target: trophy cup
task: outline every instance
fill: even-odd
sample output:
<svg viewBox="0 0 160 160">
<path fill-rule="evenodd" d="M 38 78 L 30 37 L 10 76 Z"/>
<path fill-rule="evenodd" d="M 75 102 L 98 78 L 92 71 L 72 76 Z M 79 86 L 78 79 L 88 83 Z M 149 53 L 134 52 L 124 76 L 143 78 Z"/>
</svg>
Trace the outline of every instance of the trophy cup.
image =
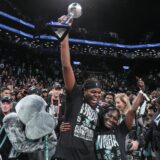
<svg viewBox="0 0 160 160">
<path fill-rule="evenodd" d="M 54 23 L 56 22 L 53 22 L 47 23 L 47 27 L 48 25 L 52 30 L 54 34 L 58 40 L 58 41 L 62 41 L 69 31 L 71 27 L 69 24 L 72 20 L 72 19 L 77 18 L 79 18 L 81 16 L 82 12 L 82 8 L 80 4 L 76 3 L 71 3 L 68 7 L 68 13 L 66 17 L 67 17 L 65 21 Z"/>
</svg>

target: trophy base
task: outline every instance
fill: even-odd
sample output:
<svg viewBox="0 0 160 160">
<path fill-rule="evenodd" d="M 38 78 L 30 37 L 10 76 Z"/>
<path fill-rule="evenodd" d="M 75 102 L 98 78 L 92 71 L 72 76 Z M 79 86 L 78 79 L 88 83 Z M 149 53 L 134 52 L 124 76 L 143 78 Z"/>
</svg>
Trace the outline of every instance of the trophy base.
<svg viewBox="0 0 160 160">
<path fill-rule="evenodd" d="M 65 24 L 63 24 L 56 22 L 57 23 L 53 22 L 55 23 L 47 23 L 46 26 L 50 31 L 51 29 L 52 34 L 54 34 L 54 35 L 57 39 L 60 43 L 65 37 L 68 33 L 70 31 L 71 27 Z"/>
</svg>

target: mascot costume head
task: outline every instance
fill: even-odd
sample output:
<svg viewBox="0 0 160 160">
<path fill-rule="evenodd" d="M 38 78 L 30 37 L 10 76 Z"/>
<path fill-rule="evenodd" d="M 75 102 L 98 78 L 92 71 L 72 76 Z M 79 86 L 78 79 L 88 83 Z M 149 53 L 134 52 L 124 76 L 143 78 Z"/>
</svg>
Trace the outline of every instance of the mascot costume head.
<svg viewBox="0 0 160 160">
<path fill-rule="evenodd" d="M 51 159 L 52 155 L 54 154 L 57 141 L 57 140 L 54 129 L 56 124 L 54 119 L 50 114 L 46 112 L 47 103 L 45 102 L 43 98 L 37 95 L 28 95 L 20 100 L 17 104 L 15 110 L 16 108 L 16 113 L 11 113 L 4 117 L 3 122 L 4 127 L 9 139 L 12 144 L 13 148 L 11 149 L 13 150 L 20 154 L 24 153 L 29 155 L 29 156 L 28 160 L 33 160 L 31 159 L 38 160 L 47 160 Z M 16 155 L 11 155 L 14 156 Z"/>
</svg>

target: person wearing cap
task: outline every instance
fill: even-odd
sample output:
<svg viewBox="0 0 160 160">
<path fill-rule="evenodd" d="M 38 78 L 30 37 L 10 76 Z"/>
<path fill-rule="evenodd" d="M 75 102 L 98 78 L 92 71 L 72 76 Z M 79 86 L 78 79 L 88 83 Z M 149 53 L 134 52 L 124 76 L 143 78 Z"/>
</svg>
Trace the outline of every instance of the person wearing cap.
<svg viewBox="0 0 160 160">
<path fill-rule="evenodd" d="M 58 99 L 59 96 L 62 92 L 62 87 L 60 83 L 59 82 L 55 82 L 52 87 L 51 92 L 50 90 L 49 95 L 51 95 L 55 98 L 53 99 Z"/>
<path fill-rule="evenodd" d="M 12 105 L 13 107 L 12 98 L 8 96 L 3 96 L 5 97 L 1 97 L 0 108 L 0 153 L 1 155 L 3 160 L 7 160 L 11 149 L 11 145 L 12 146 L 7 136 L 3 126 L 3 118 L 10 113 L 13 112 Z"/>
<path fill-rule="evenodd" d="M 41 90 L 41 97 L 45 99 L 47 99 L 48 95 L 48 90 L 44 88 L 44 89 Z"/>
<path fill-rule="evenodd" d="M 98 124 L 98 119 L 100 108 L 97 104 L 100 98 L 101 94 L 101 85 L 99 81 L 95 79 L 88 79 L 84 84 L 83 89 L 78 87 L 70 60 L 70 53 L 69 49 L 68 34 L 60 45 L 61 59 L 62 69 L 66 92 L 67 93 L 66 100 L 66 110 L 64 118 L 64 122 L 70 124 L 71 128 L 69 131 L 61 133 L 59 138 L 55 155 L 55 159 L 66 160 L 95 160 L 96 158 L 94 152 L 94 134 L 96 127 Z M 63 16 L 59 19 L 62 20 L 67 17 Z"/>
<path fill-rule="evenodd" d="M 12 111 L 12 98 L 8 96 L 5 96 L 1 98 L 0 113 L 0 124 L 2 127 L 2 121 L 3 117 Z"/>
<path fill-rule="evenodd" d="M 55 118 L 57 123 L 56 132 L 57 136 L 59 136 L 59 127 L 63 119 L 65 107 L 65 95 L 63 94 L 63 90 L 61 84 L 59 82 L 55 82 L 53 85 L 52 89 L 49 93 L 48 99 L 46 99 L 47 103 L 48 103 L 47 112 L 48 112 Z"/>
<path fill-rule="evenodd" d="M 126 117 L 121 123 L 119 123 L 120 117 L 120 111 L 114 106 L 110 104 L 105 107 L 105 109 L 100 118 L 100 125 L 96 128 L 95 137 L 95 152 L 97 159 L 98 160 L 127 160 L 125 150 L 125 139 L 128 132 L 132 129 L 132 124 L 133 126 L 136 111 L 139 106 L 143 100 L 143 96 L 140 92 L 138 94 L 134 101 L 132 105 L 132 108 L 127 112 Z M 61 132 L 65 132 L 71 129 L 72 128 L 68 125 L 64 123 L 63 122 L 60 128 Z"/>
<path fill-rule="evenodd" d="M 62 87 L 60 83 L 59 82 L 55 82 L 53 85 L 53 88 L 58 89 L 58 88 L 61 89 Z"/>
</svg>

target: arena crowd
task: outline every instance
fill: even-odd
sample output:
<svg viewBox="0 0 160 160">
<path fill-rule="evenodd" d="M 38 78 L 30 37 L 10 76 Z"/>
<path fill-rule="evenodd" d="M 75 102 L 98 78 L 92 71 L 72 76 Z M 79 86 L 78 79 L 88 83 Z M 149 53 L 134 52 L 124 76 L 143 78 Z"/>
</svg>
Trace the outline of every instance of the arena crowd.
<svg viewBox="0 0 160 160">
<path fill-rule="evenodd" d="M 13 159 L 20 160 L 29 160 L 38 158 L 31 156 L 25 156 L 29 152 L 35 152 L 35 151 L 17 150 L 10 138 L 6 133 L 3 126 L 3 118 L 16 110 L 16 105 L 24 98 L 29 95 L 37 95 L 43 98 L 47 104 L 45 110 L 54 118 L 55 122 L 56 145 L 57 149 L 50 159 L 72 160 L 87 159 L 107 160 L 160 160 L 160 99 L 160 73 L 157 68 L 151 69 L 140 75 L 134 75 L 134 72 L 120 69 L 116 70 L 112 69 L 105 64 L 100 63 L 92 65 L 88 64 L 74 65 L 72 61 L 69 65 L 70 57 L 65 57 L 65 52 L 69 52 L 67 39 L 61 45 L 61 58 L 58 56 L 54 57 L 43 54 L 31 53 L 33 54 L 22 53 L 16 49 L 9 49 L 2 47 L 0 51 L 0 85 L 1 89 L 0 118 L 0 153 L 3 160 Z M 90 121 L 93 117 L 88 113 L 88 119 L 81 111 L 87 107 L 90 112 L 95 115 L 94 120 Z M 88 150 L 91 141 L 93 141 L 93 150 Z M 16 155 L 12 156 L 13 147 L 17 151 Z M 95 104 L 96 102 L 96 107 L 99 112 L 95 112 L 96 109 L 91 109 Z M 36 151 L 44 150 L 44 148 L 39 147 Z M 85 155 L 86 151 L 94 155 Z M 133 120 L 127 117 L 135 116 Z M 74 109 L 77 104 L 77 111 Z M 68 105 L 72 106 L 68 110 Z M 86 132 L 84 137 L 83 132 Z M 69 69 L 69 76 L 67 71 Z M 72 134 L 74 131 L 74 137 Z"/>
</svg>

